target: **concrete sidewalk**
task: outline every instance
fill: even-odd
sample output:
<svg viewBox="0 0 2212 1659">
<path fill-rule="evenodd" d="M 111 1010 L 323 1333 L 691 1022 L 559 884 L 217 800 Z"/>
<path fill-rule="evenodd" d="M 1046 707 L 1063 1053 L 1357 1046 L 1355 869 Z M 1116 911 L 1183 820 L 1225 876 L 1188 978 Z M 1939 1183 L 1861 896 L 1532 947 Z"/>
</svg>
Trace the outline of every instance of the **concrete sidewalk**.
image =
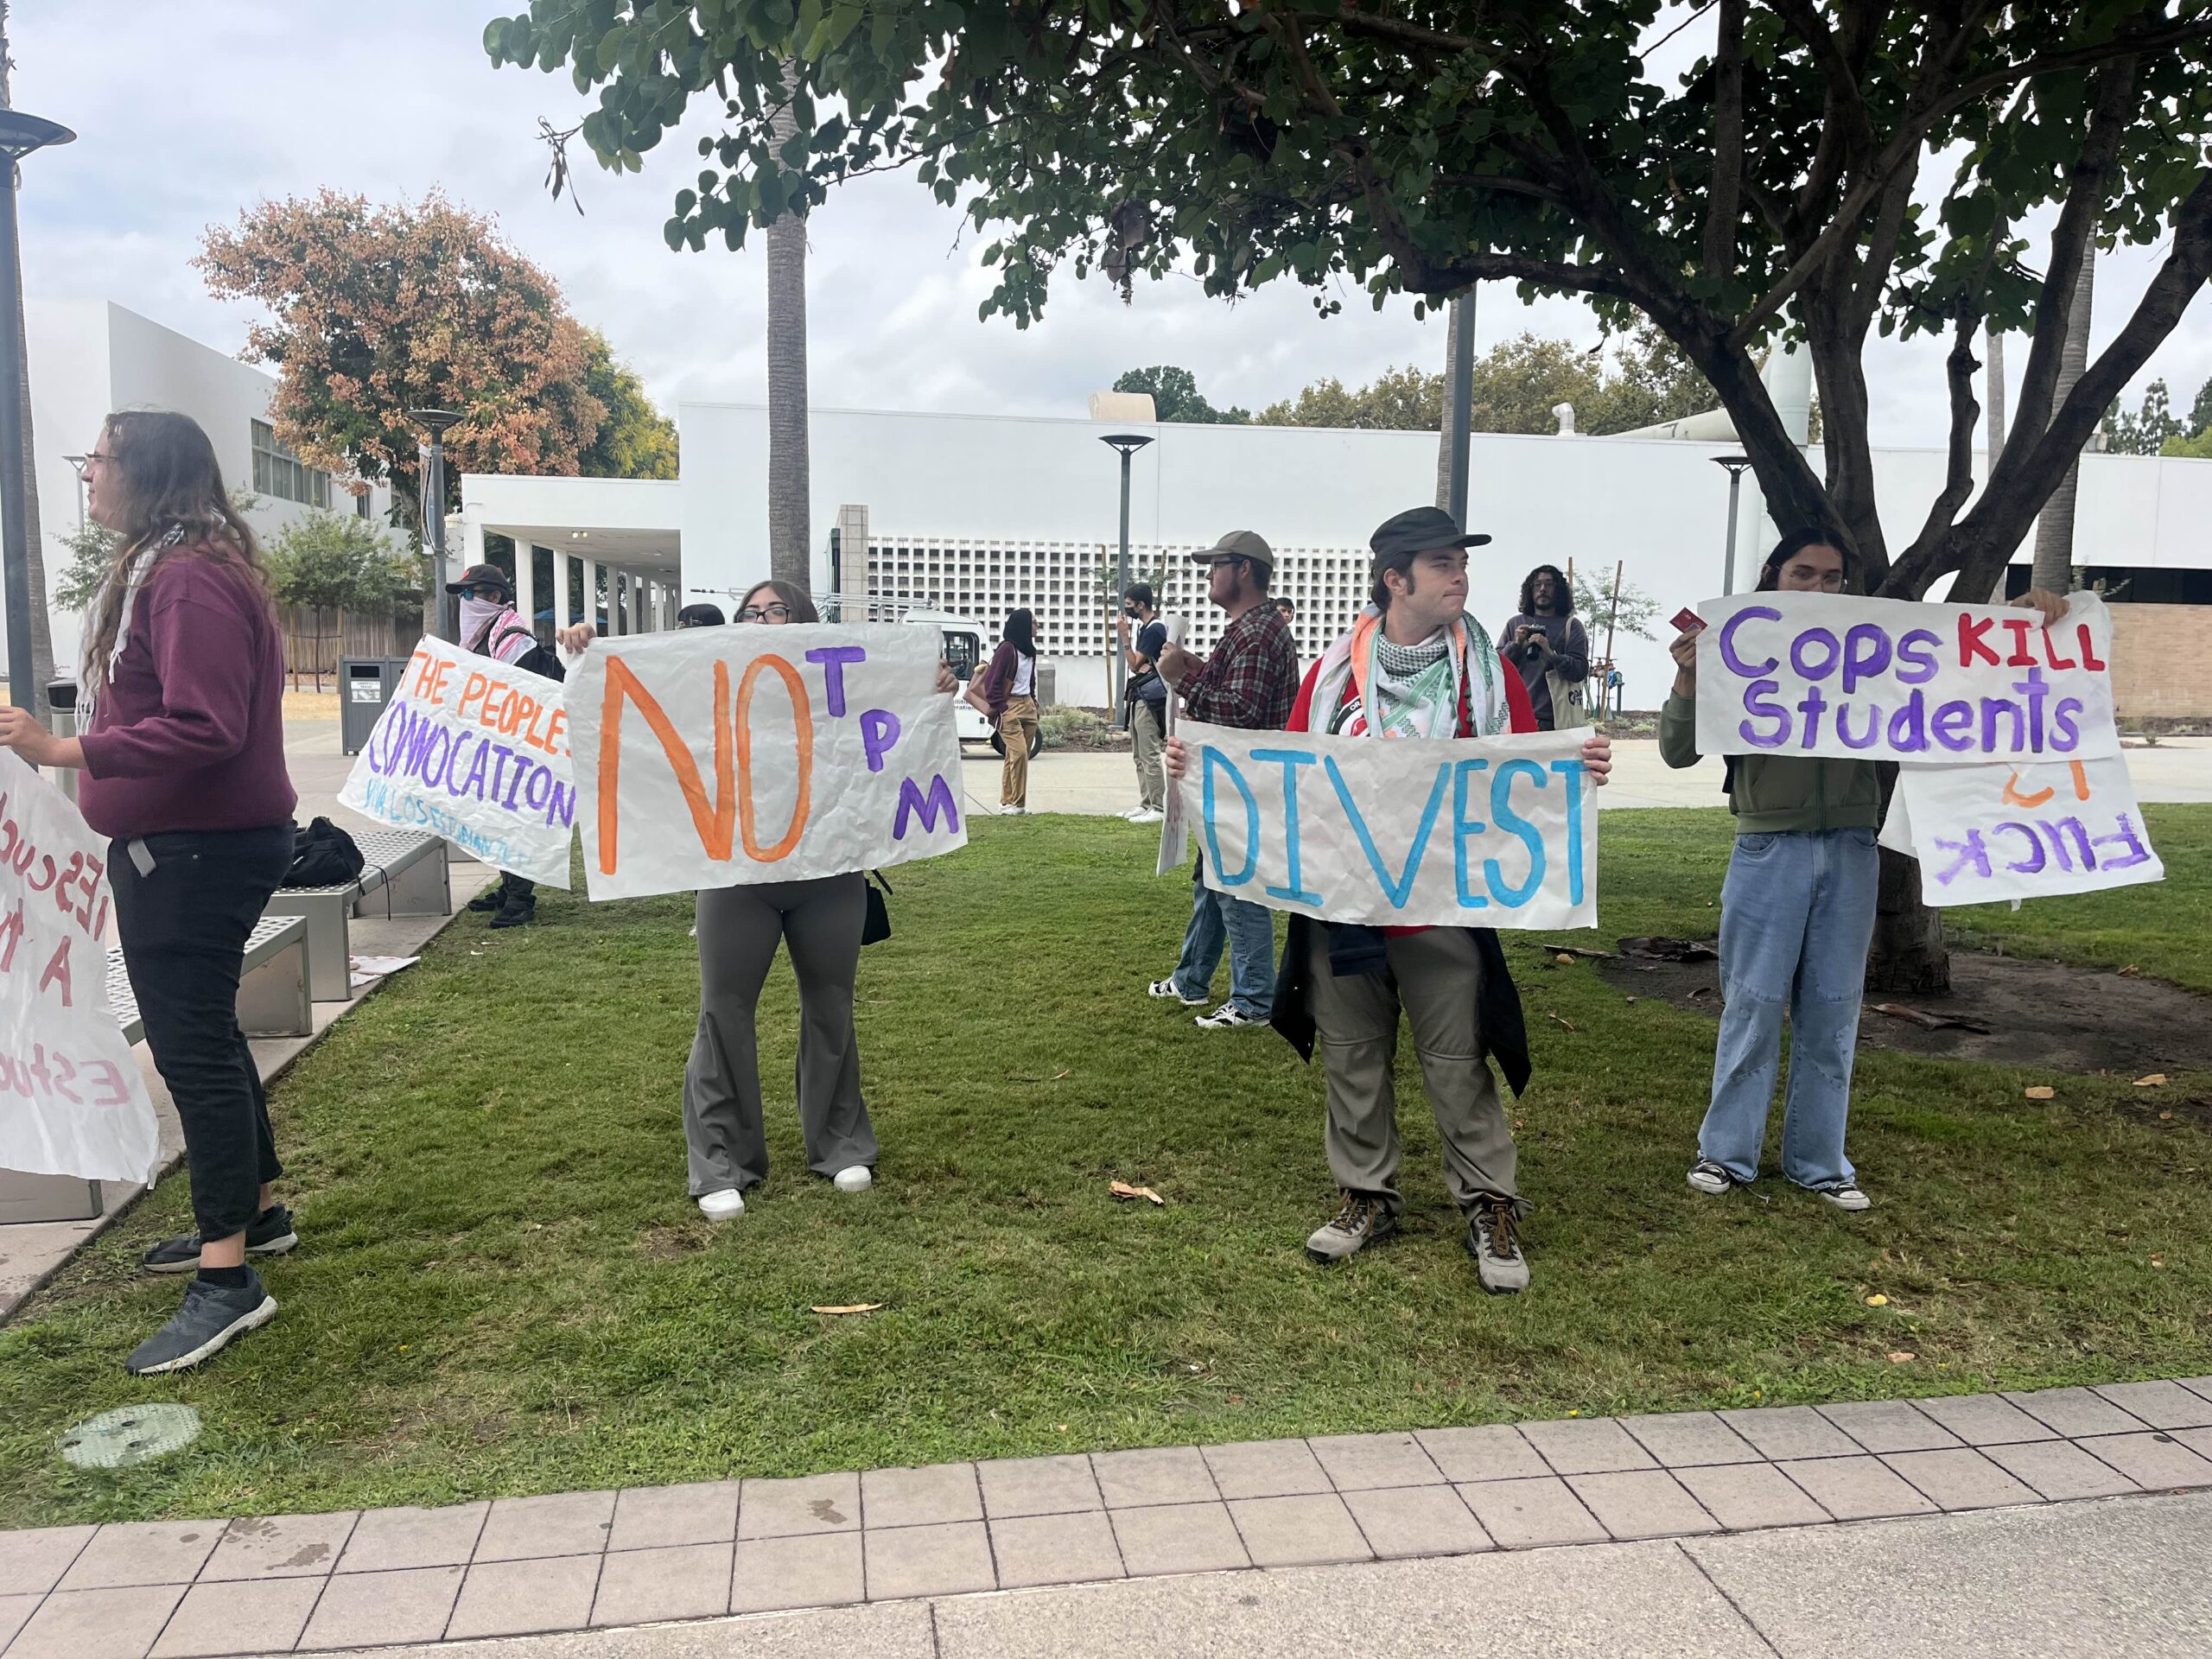
<svg viewBox="0 0 2212 1659">
<path fill-rule="evenodd" d="M 2212 1377 L 2016 1394 L 1540 1422 L 1052 1457 L 492 1500 L 441 1508 L 0 1532 L 0 1638 L 6 1659 L 164 1659 L 397 1647 L 457 1659 L 481 1640 L 576 1632 L 569 1641 L 483 1654 L 830 1653 L 1071 1654 L 1301 1651 L 1495 1652 L 1503 1641 L 1551 1653 L 1931 1655 L 2212 1652 Z M 690 1631 L 643 1636 L 632 1627 L 697 1620 Z M 729 1616 L 781 1611 L 804 1618 L 728 1624 Z"/>
</svg>

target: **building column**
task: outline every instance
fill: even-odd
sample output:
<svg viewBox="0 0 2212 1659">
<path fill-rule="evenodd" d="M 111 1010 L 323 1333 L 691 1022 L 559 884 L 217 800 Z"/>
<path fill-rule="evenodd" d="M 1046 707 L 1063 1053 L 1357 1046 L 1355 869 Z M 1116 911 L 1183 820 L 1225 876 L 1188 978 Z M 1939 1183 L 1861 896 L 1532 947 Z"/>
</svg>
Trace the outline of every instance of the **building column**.
<svg viewBox="0 0 2212 1659">
<path fill-rule="evenodd" d="M 597 595 L 599 575 L 597 561 L 587 556 L 582 561 L 582 614 L 580 620 L 590 623 L 596 630 L 600 619 L 600 607 Z"/>
<path fill-rule="evenodd" d="M 633 633 L 641 633 L 645 631 L 645 584 L 641 579 L 632 575 L 629 586 L 629 631 Z"/>
<path fill-rule="evenodd" d="M 518 537 L 514 543 L 516 610 L 524 626 L 534 632 L 535 602 L 535 545 Z"/>
<path fill-rule="evenodd" d="M 569 626 L 573 619 L 569 594 L 569 555 L 556 545 L 552 550 L 552 564 L 554 626 L 556 635 Z"/>
</svg>

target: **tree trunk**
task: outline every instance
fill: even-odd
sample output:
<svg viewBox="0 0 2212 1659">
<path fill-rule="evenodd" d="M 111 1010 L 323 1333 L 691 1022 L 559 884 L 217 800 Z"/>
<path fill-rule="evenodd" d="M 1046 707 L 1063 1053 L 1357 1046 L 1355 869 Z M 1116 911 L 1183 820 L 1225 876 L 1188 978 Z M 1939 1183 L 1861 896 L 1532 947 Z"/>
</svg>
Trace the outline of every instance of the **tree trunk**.
<svg viewBox="0 0 2212 1659">
<path fill-rule="evenodd" d="M 1941 912 L 1922 903 L 1920 866 L 1910 855 L 1880 849 L 1876 921 L 1867 962 L 1865 987 L 1867 991 L 1929 995 L 1947 993 L 1950 988 L 1948 950 Z"/>
<path fill-rule="evenodd" d="M 1987 373 L 1986 411 L 1987 434 L 1984 480 L 1986 483 L 2003 448 L 2006 435 L 2006 395 L 2002 334 L 1993 327 L 1987 330 L 1986 349 Z"/>
<path fill-rule="evenodd" d="M 46 712 L 46 689 L 54 677 L 54 663 L 43 553 L 43 536 L 40 515 L 30 391 L 30 369 L 25 318 L 20 308 L 16 316 L 1 326 L 13 326 L 18 334 L 19 359 L 22 365 L 21 423 L 23 458 L 24 498 L 22 503 L 32 652 L 30 696 L 16 699 L 42 718 Z M 8 43 L 8 3 L 0 0 L 0 109 L 12 109 L 11 77 L 13 67 Z M 19 241 L 16 293 L 22 293 Z"/>
<path fill-rule="evenodd" d="M 771 575 L 810 592 L 813 588 L 810 522 L 810 474 L 805 297 L 806 221 L 802 213 L 786 213 L 766 229 L 767 298 L 766 351 L 768 394 L 768 505 Z M 788 105 L 774 118 L 772 131 L 779 149 L 794 134 L 797 123 Z M 798 84 L 796 70 L 786 63 L 784 79 L 787 96 Z"/>
<path fill-rule="evenodd" d="M 1465 294 L 1449 302 L 1447 308 L 1446 363 L 1441 399 L 1435 505 L 1447 512 L 1452 509 L 1453 470 L 1468 447 L 1461 420 L 1459 378 L 1463 359 L 1471 355 L 1471 350 L 1462 353 L 1461 328 L 1472 334 L 1475 289 L 1471 288 Z"/>
<path fill-rule="evenodd" d="M 2037 522 L 2033 568 L 2033 586 L 2062 594 L 2072 588 L 2074 526 L 2079 471 L 2078 460 L 2072 462 L 2044 506 Z M 2061 354 L 2053 406 L 2064 403 L 2086 370 L 2093 305 L 2095 252 L 2094 244 L 2085 249 L 2069 308 L 2066 336 Z"/>
</svg>

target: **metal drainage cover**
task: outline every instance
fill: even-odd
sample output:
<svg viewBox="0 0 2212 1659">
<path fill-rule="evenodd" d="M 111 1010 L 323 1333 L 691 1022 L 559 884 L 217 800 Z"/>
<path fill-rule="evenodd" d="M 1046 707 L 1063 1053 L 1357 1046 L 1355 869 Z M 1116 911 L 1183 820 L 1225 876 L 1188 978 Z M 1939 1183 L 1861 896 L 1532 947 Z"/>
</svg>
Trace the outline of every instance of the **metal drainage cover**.
<svg viewBox="0 0 2212 1659">
<path fill-rule="evenodd" d="M 110 1410 L 74 1427 L 60 1438 L 60 1454 L 66 1462 L 80 1468 L 113 1469 L 132 1466 L 179 1450 L 197 1438 L 202 1428 L 198 1413 L 190 1407 L 175 1404 L 154 1404 Z"/>
</svg>

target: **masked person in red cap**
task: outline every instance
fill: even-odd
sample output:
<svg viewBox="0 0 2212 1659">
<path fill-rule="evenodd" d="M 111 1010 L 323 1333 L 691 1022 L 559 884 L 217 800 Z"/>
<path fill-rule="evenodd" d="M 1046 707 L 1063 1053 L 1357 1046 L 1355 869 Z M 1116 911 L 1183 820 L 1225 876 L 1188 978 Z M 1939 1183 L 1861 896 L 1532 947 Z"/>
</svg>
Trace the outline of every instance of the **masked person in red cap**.
<svg viewBox="0 0 2212 1659">
<path fill-rule="evenodd" d="M 1159 672 L 1182 698 L 1188 718 L 1223 727 L 1263 730 L 1282 730 L 1297 689 L 1296 649 L 1284 620 L 1267 598 L 1274 565 L 1270 547 L 1256 532 L 1237 530 L 1192 558 L 1207 569 L 1209 596 L 1229 619 L 1213 653 L 1203 660 L 1173 641 L 1161 645 Z M 1215 1012 L 1197 1017 L 1196 1025 L 1209 1031 L 1264 1025 L 1276 993 L 1272 912 L 1260 904 L 1215 891 L 1204 882 L 1202 857 L 1194 867 L 1194 905 L 1177 967 L 1169 977 L 1149 984 L 1148 995 L 1198 1007 L 1205 1003 L 1225 945 L 1231 961 L 1231 995 Z"/>
<path fill-rule="evenodd" d="M 1308 1256 L 1322 1263 L 1342 1261 L 1395 1232 L 1402 1203 L 1395 1180 L 1399 1154 L 1393 1074 L 1401 1014 L 1408 1020 L 1443 1146 L 1446 1184 L 1467 1223 L 1466 1245 L 1486 1292 L 1516 1293 L 1529 1282 L 1518 1228 L 1524 1211 L 1510 1122 L 1489 1065 L 1494 1056 L 1517 1095 L 1531 1073 L 1521 1002 L 1491 929 L 1372 927 L 1319 921 L 1292 912 L 1272 1014 L 1273 1026 L 1310 1060 L 1318 1035 L 1326 1073 L 1326 1153 L 1342 1198 L 1337 1213 L 1306 1241 Z M 1415 741 L 1488 736 L 1537 730 L 1525 683 L 1467 611 L 1467 550 L 1491 538 L 1466 533 L 1442 510 L 1423 506 L 1394 516 L 1374 533 L 1371 603 L 1305 677 L 1287 729 Z M 1595 784 L 1610 772 L 1610 739 L 1592 734 L 1581 755 Z M 1171 745 L 1169 771 L 1179 778 L 1186 763 L 1180 744 Z"/>
<path fill-rule="evenodd" d="M 565 670 L 556 652 L 543 645 L 515 608 L 508 575 L 497 566 L 486 563 L 469 567 L 446 591 L 460 596 L 459 642 L 462 648 L 558 682 L 565 679 Z M 535 883 L 526 879 L 503 872 L 499 884 L 468 903 L 469 911 L 493 913 L 492 928 L 503 929 L 526 925 L 535 920 Z"/>
</svg>

